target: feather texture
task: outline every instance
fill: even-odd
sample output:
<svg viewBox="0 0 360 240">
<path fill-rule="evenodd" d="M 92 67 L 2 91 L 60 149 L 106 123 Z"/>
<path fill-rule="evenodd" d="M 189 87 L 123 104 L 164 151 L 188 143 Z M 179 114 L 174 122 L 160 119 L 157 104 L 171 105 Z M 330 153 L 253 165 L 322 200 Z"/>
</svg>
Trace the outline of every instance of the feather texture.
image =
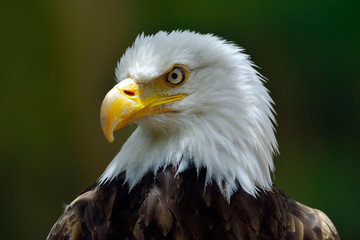
<svg viewBox="0 0 360 240">
<path fill-rule="evenodd" d="M 336 229 L 326 215 L 320 211 L 303 205 L 289 198 L 276 187 L 272 187 L 271 191 L 261 191 L 256 199 L 240 188 L 233 194 L 229 203 L 223 195 L 217 184 L 212 183 L 207 185 L 205 193 L 201 193 L 198 189 L 204 189 L 206 170 L 202 168 L 199 174 L 194 166 L 177 175 L 175 167 L 168 167 L 164 169 L 159 169 L 157 174 L 147 173 L 140 183 L 130 191 L 123 172 L 118 178 L 107 184 L 99 184 L 90 188 L 72 202 L 64 213 L 56 223 L 49 234 L 47 240 L 86 239 L 110 240 L 115 239 L 246 239 L 339 239 Z"/>
</svg>

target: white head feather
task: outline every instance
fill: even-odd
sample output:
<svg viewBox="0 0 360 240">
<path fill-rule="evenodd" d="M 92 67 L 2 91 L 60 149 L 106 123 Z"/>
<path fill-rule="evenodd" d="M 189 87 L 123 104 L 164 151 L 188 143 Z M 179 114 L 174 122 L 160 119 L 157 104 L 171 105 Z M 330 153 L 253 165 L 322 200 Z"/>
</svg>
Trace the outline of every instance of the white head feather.
<svg viewBox="0 0 360 240">
<path fill-rule="evenodd" d="M 277 151 L 277 144 L 273 128 L 274 118 L 271 98 L 263 84 L 263 80 L 255 69 L 248 56 L 237 46 L 212 35 L 204 35 L 188 31 L 174 31 L 170 33 L 162 32 L 149 36 L 139 35 L 134 44 L 126 52 L 121 59 L 116 70 L 116 76 L 119 81 L 128 77 L 135 79 L 139 82 L 149 82 L 165 73 L 172 65 L 177 64 L 185 66 L 189 71 L 187 81 L 181 86 L 174 88 L 174 94 L 186 94 L 185 99 L 170 103 L 174 112 L 162 113 L 145 117 L 135 121 L 139 125 L 110 164 L 99 180 L 101 182 L 112 180 L 122 171 L 126 171 L 126 180 L 131 188 L 137 184 L 146 173 L 155 172 L 160 168 L 174 164 L 178 166 L 178 172 L 185 171 L 191 162 L 198 169 L 206 166 L 207 172 L 207 184 L 214 181 L 228 198 L 238 189 L 239 185 L 248 193 L 256 197 L 257 188 L 270 189 L 272 184 L 270 172 L 274 169 L 272 154 Z M 222 186 L 226 183 L 226 190 Z"/>
</svg>

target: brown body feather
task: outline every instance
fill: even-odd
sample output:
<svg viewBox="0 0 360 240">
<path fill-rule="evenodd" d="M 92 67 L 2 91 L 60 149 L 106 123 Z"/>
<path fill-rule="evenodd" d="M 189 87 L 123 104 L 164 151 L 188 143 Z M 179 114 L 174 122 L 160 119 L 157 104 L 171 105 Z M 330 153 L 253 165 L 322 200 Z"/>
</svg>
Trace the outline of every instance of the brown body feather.
<svg viewBox="0 0 360 240">
<path fill-rule="evenodd" d="M 204 189 L 206 170 L 204 169 L 197 173 L 196 169 L 192 168 L 176 176 L 174 168 L 160 169 L 155 176 L 149 173 L 129 192 L 128 185 L 124 181 L 124 174 L 120 174 L 117 179 L 109 183 L 100 185 L 94 185 L 73 201 L 52 228 L 47 239 L 61 240 L 96 239 L 100 240 L 113 239 L 235 239 L 340 239 L 334 226 L 325 214 L 318 210 L 307 207 L 291 199 L 274 186 L 272 191 L 260 191 L 255 199 L 240 188 L 231 198 L 229 204 L 216 184 L 209 185 Z"/>
</svg>

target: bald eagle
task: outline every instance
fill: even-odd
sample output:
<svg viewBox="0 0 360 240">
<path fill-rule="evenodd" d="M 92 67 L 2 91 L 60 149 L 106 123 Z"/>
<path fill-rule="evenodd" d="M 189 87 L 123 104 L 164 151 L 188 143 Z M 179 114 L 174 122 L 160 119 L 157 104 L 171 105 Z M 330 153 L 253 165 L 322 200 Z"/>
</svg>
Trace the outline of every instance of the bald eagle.
<svg viewBox="0 0 360 240">
<path fill-rule="evenodd" d="M 96 183 L 88 188 L 71 203 L 50 231 L 47 239 L 268 239 L 339 239 L 338 233 L 329 218 L 322 212 L 294 201 L 272 184 L 271 174 L 274 169 L 273 156 L 278 150 L 273 126 L 275 122 L 272 99 L 263 84 L 264 80 L 254 68 L 253 64 L 240 47 L 210 34 L 204 35 L 189 31 L 174 31 L 169 33 L 161 31 L 154 35 L 139 35 L 132 46 L 126 50 L 116 69 L 117 84 L 106 96 L 101 107 L 101 125 L 106 138 L 112 143 L 114 131 L 130 123 L 139 125 Z"/>
</svg>

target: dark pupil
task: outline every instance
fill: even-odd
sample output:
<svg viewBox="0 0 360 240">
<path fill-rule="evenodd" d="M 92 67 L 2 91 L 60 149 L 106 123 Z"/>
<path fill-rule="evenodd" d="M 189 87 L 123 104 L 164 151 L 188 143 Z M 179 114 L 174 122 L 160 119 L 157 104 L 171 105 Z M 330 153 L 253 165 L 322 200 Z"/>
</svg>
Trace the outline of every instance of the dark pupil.
<svg viewBox="0 0 360 240">
<path fill-rule="evenodd" d="M 172 73 L 171 76 L 173 79 L 177 79 L 178 76 L 177 73 Z"/>
</svg>

